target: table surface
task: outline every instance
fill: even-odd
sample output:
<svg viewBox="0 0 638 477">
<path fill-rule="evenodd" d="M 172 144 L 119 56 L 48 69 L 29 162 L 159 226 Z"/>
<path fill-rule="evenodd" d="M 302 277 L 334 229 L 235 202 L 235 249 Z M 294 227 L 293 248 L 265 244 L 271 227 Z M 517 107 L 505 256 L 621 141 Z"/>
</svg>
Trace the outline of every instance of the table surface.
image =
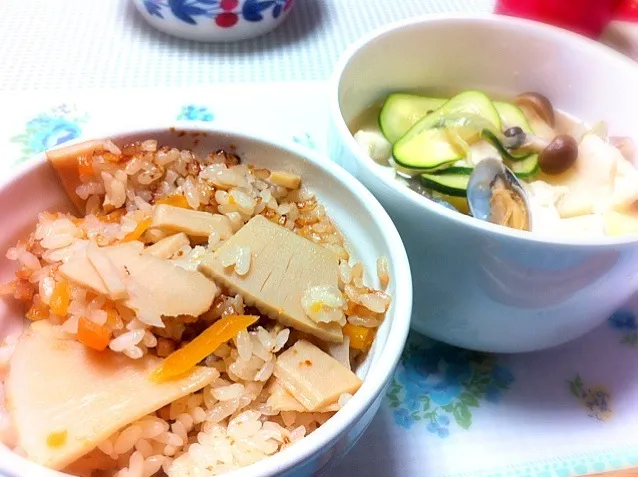
<svg viewBox="0 0 638 477">
<path fill-rule="evenodd" d="M 363 34 L 386 23 L 428 13 L 463 12 L 488 13 L 493 10 L 495 0 L 297 0 L 297 5 L 280 28 L 263 38 L 228 44 L 204 44 L 172 38 L 149 27 L 135 10 L 130 0 L 89 1 L 83 0 L 1 0 L 0 6 L 0 59 L 0 91 L 51 89 L 57 90 L 106 89 L 143 89 L 159 87 L 186 87 L 208 86 L 220 83 L 326 80 L 341 51 Z M 604 40 L 638 59 L 638 30 L 618 25 L 610 29 Z"/>
<path fill-rule="evenodd" d="M 155 88 L 199 91 L 201 95 L 214 94 L 218 85 L 322 81 L 329 77 L 334 62 L 347 45 L 363 34 L 387 22 L 427 13 L 460 12 L 490 13 L 494 2 L 489 0 L 300 0 L 282 27 L 261 39 L 232 44 L 202 44 L 176 39 L 153 30 L 139 17 L 128 0 L 91 1 L 81 0 L 1 0 L 0 6 L 0 103 L 12 111 L 19 107 L 19 100 L 38 90 L 37 98 L 63 98 L 68 101 L 70 92 L 76 93 L 86 105 L 103 90 L 123 91 L 145 95 Z M 605 33 L 603 41 L 638 60 L 638 29 L 633 25 L 615 24 Z M 358 468 L 352 461 L 340 467 L 336 475 L 348 475 Z M 638 476 L 638 469 L 605 474 L 625 477 Z M 361 459 L 364 453 L 359 450 L 352 459 Z M 391 419 L 392 413 L 386 412 L 383 419 Z M 247 91 L 238 87 L 235 92 Z"/>
<path fill-rule="evenodd" d="M 87 1 L 83 0 L 1 0 L 0 5 L 0 45 L 12 45 L 0 51 L 0 90 L 184 87 L 209 85 L 219 83 L 323 80 L 327 78 L 336 59 L 347 46 L 364 33 L 387 22 L 426 13 L 455 11 L 490 12 L 493 7 L 493 0 L 299 0 L 282 26 L 269 35 L 261 38 L 232 44 L 205 44 L 176 39 L 150 28 L 136 12 L 130 0 Z"/>
</svg>

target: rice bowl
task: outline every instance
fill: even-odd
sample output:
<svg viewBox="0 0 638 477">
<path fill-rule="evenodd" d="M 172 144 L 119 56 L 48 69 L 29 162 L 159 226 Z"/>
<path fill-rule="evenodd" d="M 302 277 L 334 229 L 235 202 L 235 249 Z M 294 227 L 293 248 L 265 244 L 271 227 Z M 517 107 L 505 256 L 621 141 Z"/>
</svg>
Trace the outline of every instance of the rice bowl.
<svg viewBox="0 0 638 477">
<path fill-rule="evenodd" d="M 113 435 L 108 439 L 99 443 L 98 450 L 103 454 L 109 456 L 121 455 L 126 456 L 110 460 L 118 461 L 116 469 L 110 468 L 109 472 L 126 468 L 126 472 L 116 475 L 153 475 L 153 467 L 161 467 L 165 462 L 159 463 L 160 460 L 167 461 L 158 457 L 161 446 L 163 458 L 175 459 L 171 462 L 176 462 L 174 470 L 170 471 L 168 475 L 213 475 L 245 465 L 248 465 L 288 446 L 305 435 L 308 431 L 312 431 L 325 422 L 325 426 L 318 427 L 317 440 L 334 439 L 334 432 L 350 420 L 350 416 L 342 416 L 345 421 L 332 426 L 339 426 L 330 431 L 332 417 L 326 422 L 327 417 L 345 405 L 350 398 L 349 392 L 340 393 L 337 399 L 328 403 L 327 407 L 318 406 L 314 409 L 323 411 L 318 414 L 313 412 L 305 412 L 303 405 L 299 412 L 293 410 L 285 411 L 286 422 L 283 421 L 283 416 L 278 412 L 278 417 L 271 419 L 264 417 L 274 409 L 266 409 L 268 398 L 277 393 L 281 394 L 282 390 L 272 391 L 273 387 L 272 376 L 276 373 L 275 366 L 272 362 L 285 346 L 289 347 L 296 341 L 294 345 L 305 346 L 313 352 L 322 353 L 327 356 L 331 353 L 320 350 L 322 343 L 316 341 L 317 336 L 310 335 L 306 332 L 302 332 L 293 326 L 283 325 L 279 319 L 267 319 L 263 309 L 264 303 L 260 303 L 260 297 L 254 295 L 249 303 L 244 303 L 243 296 L 229 291 L 225 285 L 218 282 L 216 286 L 220 288 L 220 292 L 213 297 L 214 303 L 211 309 L 204 303 L 209 322 L 213 324 L 239 316 L 254 315 L 259 317 L 259 323 L 249 329 L 248 327 L 234 335 L 232 339 L 225 345 L 219 346 L 216 350 L 216 354 L 210 355 L 204 360 L 197 361 L 203 365 L 198 368 L 208 368 L 214 375 L 210 383 L 204 386 L 205 391 L 192 393 L 171 401 L 170 406 L 161 406 L 161 415 L 153 412 L 153 416 L 145 415 L 141 421 L 135 420 L 125 427 L 118 430 L 117 434 Z M 248 139 L 236 135 L 232 140 L 225 135 L 218 135 L 213 138 L 209 136 L 201 136 L 201 132 L 196 130 L 187 132 L 165 131 L 150 133 L 146 136 L 137 133 L 135 138 L 130 136 L 125 139 L 121 137 L 117 138 L 116 145 L 103 142 L 101 152 L 103 159 L 105 155 L 123 153 L 122 146 L 137 141 L 137 148 L 130 156 L 142 155 L 146 153 L 159 154 L 167 151 L 157 151 L 157 145 L 152 142 L 144 142 L 140 139 L 151 138 L 158 138 L 161 145 L 169 143 L 173 146 L 177 146 L 180 157 L 172 160 L 177 165 L 173 170 L 180 167 L 179 163 L 187 167 L 192 157 L 187 160 L 186 156 L 182 156 L 183 151 L 193 147 L 200 150 L 207 148 L 211 153 L 217 151 L 218 145 L 227 152 L 223 154 L 219 153 L 217 159 L 207 159 L 206 167 L 224 164 L 224 167 L 213 167 L 218 174 L 213 180 L 218 181 L 215 193 L 214 205 L 217 215 L 222 215 L 229 219 L 223 223 L 232 230 L 232 234 L 222 240 L 223 231 L 217 231 L 219 236 L 215 238 L 208 237 L 197 244 L 193 243 L 197 235 L 190 235 L 186 234 L 189 239 L 190 245 L 183 243 L 181 247 L 175 249 L 176 251 L 170 255 L 170 259 L 175 261 L 174 265 L 180 267 L 184 272 L 197 273 L 201 255 L 218 250 L 224 250 L 225 242 L 229 250 L 233 235 L 240 236 L 239 231 L 250 229 L 243 223 L 258 223 L 264 222 L 260 227 L 266 223 L 270 224 L 280 221 L 282 216 L 295 214 L 292 207 L 296 207 L 299 214 L 290 224 L 286 231 L 297 237 L 305 225 L 321 225 L 314 230 L 314 241 L 303 239 L 310 244 L 321 242 L 321 246 L 328 245 L 331 249 L 331 253 L 341 254 L 343 259 L 350 255 L 344 248 L 336 228 L 330 228 L 331 221 L 327 219 L 322 222 L 323 211 L 309 221 L 309 214 L 318 212 L 316 210 L 323 198 L 318 193 L 319 201 L 314 201 L 314 206 L 301 206 L 303 210 L 299 211 L 299 207 L 291 205 L 308 202 L 313 198 L 309 195 L 302 197 L 298 195 L 308 193 L 305 187 L 296 188 L 294 183 L 287 183 L 288 188 L 273 183 L 263 188 L 263 184 L 270 182 L 270 178 L 274 176 L 270 171 L 267 177 L 264 164 L 259 164 L 259 158 L 255 156 L 259 154 L 259 149 L 252 145 Z M 100 200 L 101 204 L 110 203 L 113 209 L 106 212 L 110 214 L 125 204 L 125 213 L 121 212 L 117 222 L 119 229 L 115 226 L 116 222 L 104 221 L 98 225 L 89 214 L 90 225 L 88 228 L 85 223 L 75 224 L 68 216 L 50 215 L 42 215 L 37 231 L 32 238 L 41 244 L 44 239 L 44 245 L 53 247 L 51 248 L 41 247 L 46 250 L 39 250 L 36 246 L 35 255 L 36 259 L 40 261 L 40 269 L 31 255 L 34 250 L 28 246 L 11 249 L 9 253 L 9 257 L 18 259 L 24 267 L 37 271 L 42 269 L 42 265 L 46 262 L 45 267 L 55 262 L 55 259 L 64 258 L 55 252 L 75 244 L 77 245 L 77 241 L 70 240 L 69 236 L 74 236 L 81 241 L 87 239 L 88 235 L 83 235 L 72 227 L 84 228 L 91 234 L 97 231 L 96 227 L 101 227 L 100 233 L 89 238 L 89 242 L 95 240 L 98 248 L 102 252 L 110 247 L 120 246 L 124 243 L 134 243 L 140 239 L 146 241 L 153 230 L 162 229 L 162 227 L 149 227 L 149 217 L 141 213 L 144 209 L 151 213 L 142 201 L 154 208 L 161 210 L 165 209 L 173 213 L 178 209 L 190 210 L 194 211 L 201 208 L 206 212 L 206 207 L 212 205 L 209 198 L 207 205 L 203 199 L 199 204 L 192 202 L 198 197 L 202 198 L 201 191 L 194 195 L 189 193 L 188 174 L 182 173 L 181 180 L 177 180 L 178 189 L 166 189 L 163 185 L 152 192 L 153 198 L 145 194 L 142 187 L 137 190 L 134 196 L 130 196 L 125 199 L 118 195 L 122 190 L 121 183 L 117 182 L 118 171 L 116 171 L 112 170 L 105 175 L 103 169 L 99 175 L 103 182 L 103 191 L 97 186 L 89 181 L 85 181 L 74 189 L 78 192 L 78 197 L 84 202 L 84 206 L 90 208 L 95 206 L 96 201 L 91 199 L 92 195 L 103 194 Z M 41 327 L 47 328 L 39 325 L 49 321 L 65 334 L 64 339 L 69 339 L 73 342 L 72 346 L 91 346 L 90 340 L 82 339 L 79 333 L 82 321 L 88 319 L 99 326 L 108 326 L 114 314 L 118 314 L 123 326 L 119 329 L 111 328 L 110 338 L 106 346 L 111 354 L 130 361 L 150 359 L 149 352 L 157 359 L 167 361 L 166 357 L 177 351 L 176 348 L 183 344 L 175 333 L 179 335 L 183 333 L 187 336 L 184 340 L 192 343 L 196 335 L 201 332 L 203 325 L 201 321 L 199 325 L 191 319 L 185 319 L 184 308 L 196 306 L 195 300 L 184 300 L 176 305 L 179 309 L 171 311 L 177 318 L 172 319 L 168 325 L 162 328 L 160 323 L 154 321 L 152 310 L 146 309 L 138 302 L 135 308 L 137 313 L 129 319 L 123 316 L 127 313 L 116 305 L 115 311 L 104 308 L 104 300 L 100 300 L 100 296 L 94 297 L 95 290 L 87 297 L 87 292 L 73 288 L 82 281 L 76 277 L 75 282 L 72 274 L 68 276 L 69 270 L 65 270 L 68 284 L 61 287 L 69 286 L 67 302 L 68 316 L 62 321 L 51 315 L 45 320 L 35 322 L 35 328 Z M 350 400 L 349 405 L 353 410 L 359 400 L 358 406 L 365 404 L 360 400 L 365 398 L 367 405 L 378 395 L 382 387 L 386 383 L 391 371 L 396 363 L 400 350 L 393 346 L 388 349 L 388 339 L 392 334 L 388 335 L 390 328 L 394 330 L 397 326 L 403 330 L 394 332 L 400 349 L 403 345 L 409 319 L 409 311 L 397 322 L 395 318 L 397 307 L 404 312 L 409 305 L 402 293 L 409 290 L 409 286 L 399 293 L 400 302 L 395 302 L 396 289 L 407 275 L 395 278 L 392 274 L 397 271 L 396 258 L 396 251 L 392 250 L 388 254 L 388 261 L 378 260 L 378 277 L 375 269 L 377 265 L 376 256 L 372 261 L 370 254 L 364 250 L 362 260 L 366 265 L 367 275 L 364 280 L 375 288 L 380 288 L 389 274 L 390 280 L 388 295 L 392 296 L 392 304 L 388 315 L 392 320 L 385 320 L 379 330 L 379 335 L 376 340 L 386 340 L 386 349 L 380 350 L 378 344 L 373 345 L 370 356 L 362 362 L 360 367 L 355 358 L 351 363 L 359 376 L 363 377 L 368 367 L 389 367 L 381 373 L 381 381 L 368 391 L 369 396 L 359 397 L 366 392 L 367 379 Z M 380 319 L 375 324 L 373 318 L 379 318 L 375 314 L 380 314 L 382 309 L 390 304 L 382 292 L 372 295 L 361 300 L 372 313 L 365 321 L 366 316 L 358 316 L 354 323 L 349 323 L 347 315 L 354 316 L 354 313 L 345 312 L 341 314 L 335 311 L 341 307 L 348 308 L 340 303 L 344 296 L 330 295 L 332 291 L 319 287 L 315 287 L 314 292 L 304 294 L 305 303 L 299 305 L 311 316 L 314 311 L 327 311 L 320 316 L 314 316 L 315 324 L 324 322 L 333 323 L 339 322 L 341 325 L 361 327 L 368 329 L 373 329 L 381 323 Z M 304 184 L 307 175 L 304 169 L 310 169 L 309 190 L 313 190 L 318 178 L 317 169 L 329 169 L 333 166 L 318 166 L 312 161 L 295 161 L 294 155 L 296 151 L 282 150 L 273 146 L 269 146 L 272 150 L 267 152 L 265 156 L 275 156 L 279 155 L 281 159 L 272 157 L 266 160 L 272 171 L 287 170 L 286 164 L 292 164 L 291 176 L 284 176 L 282 180 L 293 178 L 298 174 Z M 23 273 L 22 278 L 37 284 L 33 294 L 46 303 L 49 308 L 56 306 L 56 300 L 60 299 L 55 293 L 56 288 L 60 288 L 58 277 L 54 276 L 55 284 L 45 283 L 52 276 L 46 271 L 41 273 L 41 277 L 28 277 Z M 251 472 L 251 475 L 272 475 L 273 469 L 277 469 L 275 473 L 280 472 L 291 466 L 305 454 L 309 451 L 313 453 L 318 448 L 311 444 L 309 449 L 305 444 L 303 438 L 299 443 L 294 445 L 300 452 L 288 453 L 289 457 L 285 457 L 287 450 L 284 450 L 280 456 L 276 456 L 273 460 L 282 457 L 283 464 L 273 463 L 269 471 L 266 466 L 260 466 L 264 469 L 262 474 Z M 226 253 L 226 258 L 219 258 L 223 261 L 226 260 L 224 267 L 232 269 L 232 276 L 250 276 L 250 267 L 259 267 L 258 255 L 252 254 L 248 250 L 248 255 L 253 257 L 254 262 L 247 264 L 240 253 L 234 253 L 242 250 L 235 247 L 233 253 Z M 362 207 L 356 206 L 354 211 L 359 217 L 363 211 L 363 221 L 353 232 L 360 232 L 362 227 L 367 227 L 370 223 L 378 220 L 385 221 L 383 234 L 392 233 L 393 228 L 388 229 L 386 225 L 390 223 L 376 203 L 367 201 Z M 355 280 L 358 284 L 343 295 L 352 298 L 358 299 L 360 298 L 352 295 L 357 287 L 361 290 L 369 290 L 363 288 L 362 268 L 359 266 L 351 267 L 342 262 L 339 266 L 339 275 L 342 281 L 340 286 L 344 290 L 347 282 Z M 208 473 L 192 473 L 196 467 L 196 462 L 192 461 L 193 455 L 200 459 L 206 459 L 206 452 L 213 447 L 220 448 L 226 446 L 233 458 L 221 459 L 215 458 L 220 466 L 205 466 Z M 249 190 L 246 196 L 240 193 L 248 190 L 245 184 L 240 188 L 226 187 L 238 184 L 238 176 L 233 176 L 221 171 L 240 170 L 244 164 L 252 164 L 256 164 L 254 169 L 245 168 L 241 177 L 245 179 L 250 177 L 249 181 L 255 181 L 260 183 L 261 190 Z M 260 444 L 257 438 L 251 441 L 251 445 L 258 444 L 249 451 L 241 453 L 242 449 L 234 448 L 229 444 L 228 431 L 236 441 L 259 435 L 264 438 Z M 326 203 L 327 215 L 331 216 L 332 212 L 336 213 L 336 221 L 338 226 L 343 226 L 344 219 L 349 214 L 338 211 L 335 205 L 340 201 L 335 197 L 328 197 Z M 357 233 L 355 241 L 348 241 L 351 246 L 355 256 L 359 258 L 361 248 L 357 246 L 359 241 L 362 237 Z M 147 176 L 151 176 L 153 172 L 148 170 L 147 163 L 131 175 L 137 174 L 135 181 L 140 186 L 139 175 L 150 172 Z M 260 196 L 262 200 L 255 201 L 254 193 L 258 195 L 265 191 L 267 196 L 269 191 L 277 197 L 274 204 L 265 205 L 274 198 Z M 158 243 L 168 238 L 159 234 L 147 242 L 148 248 L 153 248 L 152 243 Z M 379 361 L 379 356 L 387 351 L 395 355 L 389 362 Z M 338 179 L 333 170 L 326 182 L 342 182 L 344 179 Z M 164 290 L 167 295 L 180 288 L 177 280 L 173 286 Z M 260 211 L 250 210 L 251 199 L 254 207 L 256 202 L 262 203 L 263 207 Z M 397 235 L 393 239 L 392 247 L 385 247 L 394 249 L 396 245 L 401 245 Z M 183 447 L 191 447 L 194 451 L 192 455 L 187 452 L 183 452 Z M 236 143 L 237 147 L 235 152 L 229 153 L 231 143 Z M 271 437 L 278 433 L 277 438 L 281 441 L 277 446 Z M 238 217 L 238 223 L 234 226 L 230 220 L 234 217 Z M 282 224 L 272 225 L 274 227 L 286 228 L 284 219 Z M 147 224 L 147 229 L 140 231 L 140 224 Z M 360 417 L 363 409 L 362 407 L 354 412 Z M 356 191 L 357 195 L 365 197 L 366 193 L 361 191 Z M 220 183 L 220 174 L 225 177 L 226 183 Z M 135 277 L 134 265 L 130 270 L 131 277 Z M 362 352 L 366 344 L 364 339 L 358 346 L 362 347 Z M 401 246 L 399 252 L 399 262 L 404 261 L 406 266 L 405 257 L 400 258 Z M 264 218 L 268 210 L 272 211 L 271 217 Z M 255 453 L 257 448 L 261 449 L 261 458 Z M 105 346 L 103 341 L 97 347 L 93 346 L 97 352 L 99 347 Z M 20 295 L 20 290 L 14 288 L 12 292 Z M 161 182 L 159 177 L 155 179 L 162 183 L 166 182 L 163 175 Z M 133 219 L 133 223 L 127 224 L 127 217 Z M 340 418 L 343 412 L 339 412 L 333 417 Z M 241 157 L 241 164 L 237 164 L 237 156 Z M 163 314 L 165 322 L 170 314 Z M 305 420 L 296 421 L 303 414 Z M 152 214 L 152 221 L 157 219 L 156 214 Z M 80 468 L 75 474 L 83 475 Z M 175 154 L 171 146 L 168 153 Z M 325 190 L 325 186 L 318 186 L 319 190 Z M 327 178 L 322 176 L 320 181 L 325 182 Z M 318 302 L 323 305 L 318 307 L 313 306 Z M 179 463 L 183 464 L 181 470 L 177 468 Z M 209 149 L 214 142 L 216 149 Z M 64 263 L 57 267 L 64 270 Z M 94 252 L 82 252 L 90 256 Z M 37 306 L 35 311 L 30 312 L 33 319 L 33 313 L 37 313 Z M 189 345 L 181 347 L 181 350 L 187 349 Z M 361 188 L 356 182 L 353 187 Z M 240 224 L 238 216 L 243 217 Z M 172 203 L 168 203 L 164 200 L 172 200 Z M 345 237 L 350 238 L 346 230 Z M 349 363 L 343 363 L 344 369 Z M 321 346 L 314 346 L 313 341 Z M 147 180 L 145 175 L 141 182 Z M 154 301 L 161 302 L 159 297 Z M 125 162 L 131 164 L 132 159 Z M 272 167 L 273 163 L 280 167 Z M 292 200 L 284 200 L 285 196 Z M 176 204 L 176 200 L 180 200 L 180 204 Z M 233 422 L 227 421 L 229 416 Z M 172 232 L 169 237 L 177 234 Z M 317 230 L 323 233 L 317 235 Z M 21 465 L 27 465 L 23 460 Z M 361 315 L 361 308 L 357 314 Z M 197 312 L 191 310 L 192 315 Z M 44 252 L 47 258 L 43 259 Z M 66 257 L 67 264 L 70 258 Z M 224 193 L 217 194 L 220 190 Z M 245 283 L 241 286 L 248 287 Z M 194 146 L 199 142 L 200 146 Z M 264 176 L 261 180 L 258 176 Z M 374 208 L 374 214 L 370 209 Z M 200 293 L 200 297 L 206 293 Z M 336 304 L 330 305 L 336 300 Z M 42 332 L 37 330 L 35 334 Z M 72 338 L 75 331 L 75 339 Z M 363 352 L 359 356 L 365 356 Z M 306 447 L 305 451 L 300 447 Z M 282 187 L 286 190 L 277 189 Z M 103 204 L 97 207 L 102 208 Z M 262 217 L 261 219 L 252 216 Z M 116 163 L 120 161 L 110 161 Z M 174 199 L 178 196 L 182 198 Z M 79 317 L 74 320 L 74 316 Z M 284 368 L 283 363 L 280 368 Z M 241 406 L 238 401 L 242 401 Z M 265 423 L 270 420 L 270 424 Z M 45 329 L 44 334 L 48 333 Z M 265 463 L 272 460 L 268 459 Z M 41 292 L 45 294 L 40 296 Z M 339 359 L 331 358 L 337 361 Z M 48 253 L 53 250 L 52 254 Z M 105 282 L 109 281 L 108 277 Z M 297 194 L 293 196 L 289 194 Z M 318 211 L 322 211 L 320 207 Z M 288 319 L 292 319 L 289 315 Z M 66 325 L 66 329 L 62 328 Z M 14 457 L 13 461 L 17 461 Z"/>
</svg>

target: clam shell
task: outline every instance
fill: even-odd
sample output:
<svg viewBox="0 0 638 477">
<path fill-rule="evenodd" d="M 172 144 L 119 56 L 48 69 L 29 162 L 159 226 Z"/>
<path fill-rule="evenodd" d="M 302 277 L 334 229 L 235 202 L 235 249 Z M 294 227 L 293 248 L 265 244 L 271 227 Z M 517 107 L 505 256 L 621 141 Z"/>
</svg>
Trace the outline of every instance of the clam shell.
<svg viewBox="0 0 638 477">
<path fill-rule="evenodd" d="M 522 185 L 512 171 L 503 164 L 500 160 L 489 158 L 479 162 L 472 173 L 469 180 L 467 192 L 467 197 L 468 203 L 472 216 L 480 220 L 490 222 L 491 210 L 492 187 L 498 177 L 502 178 L 507 187 L 515 193 L 520 198 L 526 209 L 528 220 L 528 230 L 532 229 L 531 218 L 531 211 L 527 195 Z"/>
</svg>

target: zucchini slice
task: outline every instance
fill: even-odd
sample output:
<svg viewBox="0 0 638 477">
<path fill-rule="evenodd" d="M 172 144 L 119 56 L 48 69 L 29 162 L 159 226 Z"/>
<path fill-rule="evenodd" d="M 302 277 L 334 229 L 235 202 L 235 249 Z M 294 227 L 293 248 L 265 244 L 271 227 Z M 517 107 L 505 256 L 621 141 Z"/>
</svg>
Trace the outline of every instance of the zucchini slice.
<svg viewBox="0 0 638 477">
<path fill-rule="evenodd" d="M 471 175 L 474 169 L 474 168 L 470 166 L 466 166 L 460 165 L 462 166 L 451 166 L 438 170 L 431 172 L 432 174 L 439 175 Z M 430 172 L 427 173 L 430 174 Z"/>
<path fill-rule="evenodd" d="M 529 152 L 514 154 L 503 145 L 499 139 L 495 136 L 493 132 L 487 129 L 483 129 L 481 132 L 481 136 L 486 140 L 492 144 L 499 152 L 503 158 L 513 162 L 521 161 L 526 159 L 530 156 L 535 154 Z"/>
<path fill-rule="evenodd" d="M 534 154 L 523 160 L 509 164 L 507 164 L 508 166 L 516 176 L 522 179 L 526 179 L 534 176 L 539 171 L 538 160 L 538 156 Z M 427 174 L 440 175 L 471 175 L 474 169 L 472 166 L 466 165 L 455 165 L 430 172 Z"/>
<path fill-rule="evenodd" d="M 502 124 L 502 130 L 504 131 L 512 127 L 520 127 L 525 133 L 533 133 L 533 131 L 521 109 L 511 103 L 499 101 L 493 101 L 494 106 L 500 116 Z"/>
<path fill-rule="evenodd" d="M 452 98 L 437 110 L 421 119 L 404 134 L 393 146 L 393 154 L 395 161 L 403 167 L 420 170 L 430 170 L 460 159 L 464 157 L 464 153 L 460 148 L 450 144 L 449 136 L 443 127 L 447 119 L 451 117 L 479 117 L 486 121 L 492 127 L 499 131 L 501 127 L 501 120 L 490 99 L 483 93 L 476 91 L 465 91 Z"/>
<path fill-rule="evenodd" d="M 466 153 L 451 143 L 449 135 L 444 128 L 436 127 L 437 128 L 426 129 L 405 144 L 400 144 L 397 148 L 398 142 L 393 148 L 393 156 L 396 163 L 401 166 L 407 169 L 429 171 L 464 158 Z"/>
<path fill-rule="evenodd" d="M 525 159 L 512 162 L 509 166 L 512 171 L 518 177 L 524 179 L 530 178 L 537 174 L 539 170 L 538 158 L 538 154 L 532 154 L 525 158 Z"/>
<path fill-rule="evenodd" d="M 456 197 L 466 197 L 470 174 L 443 174 L 421 174 L 420 178 L 422 185 L 432 190 L 448 195 Z"/>
<path fill-rule="evenodd" d="M 400 138 L 415 124 L 430 113 L 437 110 L 449 100 L 442 98 L 435 98 L 403 93 L 393 93 L 388 96 L 384 102 L 380 111 L 378 120 L 380 129 L 388 141 L 394 143 Z"/>
<path fill-rule="evenodd" d="M 421 174 L 420 179 L 423 186 L 433 191 L 456 197 L 466 197 L 470 176 L 473 170 L 472 168 L 455 166 L 433 173 Z M 538 163 L 536 154 L 523 161 L 513 163 L 511 167 L 513 172 L 520 178 L 526 178 L 534 175 L 538 170 Z"/>
<path fill-rule="evenodd" d="M 522 110 L 513 104 L 499 101 L 494 101 L 493 103 L 501 118 L 504 131 L 512 127 L 520 127 L 525 133 L 534 134 L 533 129 L 529 123 Z M 497 147 L 503 156 L 511 161 L 517 161 L 526 160 L 532 156 L 537 156 L 536 154 L 526 153 L 519 153 L 513 152 L 502 147 L 502 144 L 497 145 L 490 141 Z"/>
</svg>

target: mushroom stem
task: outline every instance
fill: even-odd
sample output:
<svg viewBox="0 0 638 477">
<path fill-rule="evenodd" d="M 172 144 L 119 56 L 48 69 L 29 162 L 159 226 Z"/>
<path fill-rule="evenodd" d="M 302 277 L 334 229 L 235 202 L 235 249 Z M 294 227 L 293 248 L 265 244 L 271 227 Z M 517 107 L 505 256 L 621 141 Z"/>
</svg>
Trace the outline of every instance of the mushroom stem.
<svg viewBox="0 0 638 477">
<path fill-rule="evenodd" d="M 509 136 L 506 134 L 502 137 L 502 141 L 505 147 L 510 150 L 527 151 L 535 153 L 539 153 L 549 145 L 549 141 L 530 133 L 526 133 L 521 130 L 516 136 Z"/>
<path fill-rule="evenodd" d="M 530 151 L 535 153 L 539 153 L 543 151 L 550 143 L 544 139 L 538 136 L 531 134 L 526 134 L 526 139 L 520 149 Z"/>
<path fill-rule="evenodd" d="M 507 129 L 503 132 L 500 139 L 505 148 L 511 150 L 517 150 L 528 151 L 538 153 L 545 149 L 549 143 L 546 139 L 531 133 L 527 133 L 520 127 L 515 126 Z"/>
</svg>

